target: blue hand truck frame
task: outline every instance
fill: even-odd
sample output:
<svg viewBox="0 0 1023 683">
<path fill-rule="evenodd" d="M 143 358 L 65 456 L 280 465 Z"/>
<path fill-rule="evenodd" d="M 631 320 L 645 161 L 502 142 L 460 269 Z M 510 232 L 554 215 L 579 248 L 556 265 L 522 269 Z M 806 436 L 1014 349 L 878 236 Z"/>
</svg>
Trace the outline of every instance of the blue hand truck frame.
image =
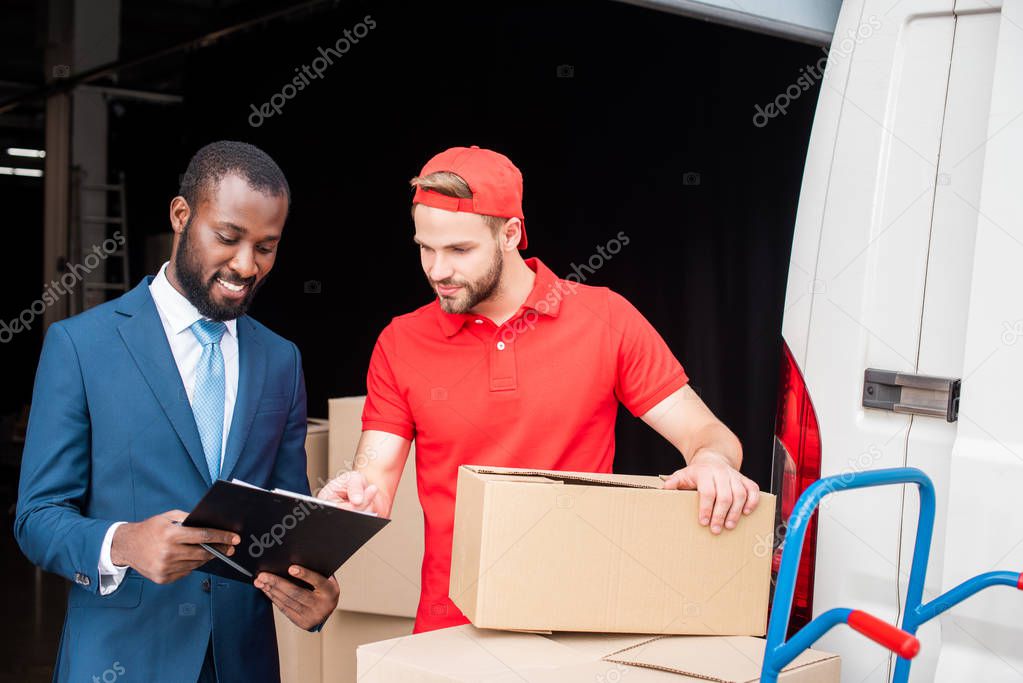
<svg viewBox="0 0 1023 683">
<path fill-rule="evenodd" d="M 933 532 L 935 513 L 935 496 L 933 484 L 924 472 L 916 468 L 892 468 L 839 475 L 820 479 L 809 486 L 799 498 L 789 519 L 774 596 L 760 683 L 777 683 L 781 669 L 836 625 L 845 623 L 867 637 L 898 654 L 892 683 L 908 683 L 911 660 L 918 653 L 920 645 L 915 635 L 920 626 L 980 591 L 993 586 L 1009 586 L 1023 590 L 1023 574 L 1007 571 L 990 571 L 967 580 L 927 603 L 922 603 L 924 585 Z M 844 608 L 829 609 L 812 620 L 790 638 L 786 639 L 798 566 L 809 521 L 823 498 L 838 491 L 899 484 L 915 484 L 919 492 L 920 508 L 913 556 L 906 597 L 906 605 L 900 629 L 865 612 Z"/>
</svg>

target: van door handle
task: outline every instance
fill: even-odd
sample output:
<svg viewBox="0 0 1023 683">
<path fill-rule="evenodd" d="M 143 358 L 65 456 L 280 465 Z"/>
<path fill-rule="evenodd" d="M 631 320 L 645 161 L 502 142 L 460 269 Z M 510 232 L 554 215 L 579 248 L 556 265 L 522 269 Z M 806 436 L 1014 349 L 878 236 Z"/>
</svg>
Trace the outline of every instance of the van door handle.
<svg viewBox="0 0 1023 683">
<path fill-rule="evenodd" d="M 869 368 L 865 370 L 862 405 L 865 407 L 902 413 L 944 418 L 948 422 L 956 422 L 958 417 L 961 378 L 938 377 Z"/>
</svg>

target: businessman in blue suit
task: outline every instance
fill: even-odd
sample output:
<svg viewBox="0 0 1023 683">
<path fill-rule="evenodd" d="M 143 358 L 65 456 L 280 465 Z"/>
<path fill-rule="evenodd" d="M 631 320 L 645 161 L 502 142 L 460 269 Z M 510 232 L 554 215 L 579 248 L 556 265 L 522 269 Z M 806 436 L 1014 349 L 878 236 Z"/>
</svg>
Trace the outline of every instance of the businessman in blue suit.
<svg viewBox="0 0 1023 683">
<path fill-rule="evenodd" d="M 216 529 L 184 528 L 179 523 L 217 479 L 237 478 L 259 486 L 308 493 L 305 452 L 306 394 L 298 348 L 244 314 L 273 265 L 290 204 L 290 192 L 282 171 L 266 153 L 245 143 L 223 141 L 204 146 L 189 163 L 179 193 L 170 203 L 170 221 L 175 234 L 171 261 L 124 296 L 49 327 L 38 367 L 23 459 L 15 533 L 29 560 L 72 581 L 54 681 L 138 681 L 146 683 L 278 682 L 280 675 L 271 602 L 300 627 L 316 630 L 336 607 L 339 591 L 335 580 L 296 566 L 289 570 L 313 589 L 262 573 L 252 583 L 231 581 L 197 570 L 212 557 L 199 543 L 213 544 L 231 555 L 241 540 L 236 534 Z"/>
</svg>

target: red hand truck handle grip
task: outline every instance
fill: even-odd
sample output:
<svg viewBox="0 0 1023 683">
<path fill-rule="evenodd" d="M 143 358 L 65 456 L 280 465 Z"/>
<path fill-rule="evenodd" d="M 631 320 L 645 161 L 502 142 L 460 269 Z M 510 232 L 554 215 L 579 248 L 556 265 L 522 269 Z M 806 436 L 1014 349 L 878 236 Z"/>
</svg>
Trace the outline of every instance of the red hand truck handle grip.
<svg viewBox="0 0 1023 683">
<path fill-rule="evenodd" d="M 1017 587 L 1019 590 L 1023 590 L 1023 573 L 1020 573 L 1018 579 L 1017 583 Z"/>
<path fill-rule="evenodd" d="M 904 659 L 911 659 L 918 654 L 920 647 L 919 640 L 914 636 L 868 613 L 854 609 L 848 616 L 848 625 L 856 631 L 894 652 Z"/>
</svg>

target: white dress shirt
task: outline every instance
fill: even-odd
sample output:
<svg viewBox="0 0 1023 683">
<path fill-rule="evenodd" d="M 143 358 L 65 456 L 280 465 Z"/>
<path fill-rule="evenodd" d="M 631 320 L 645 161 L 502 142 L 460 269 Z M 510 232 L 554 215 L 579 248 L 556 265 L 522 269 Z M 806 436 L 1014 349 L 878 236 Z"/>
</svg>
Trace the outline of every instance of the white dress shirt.
<svg viewBox="0 0 1023 683">
<path fill-rule="evenodd" d="M 167 263 L 165 263 L 149 287 L 162 323 L 165 333 L 190 404 L 194 393 L 196 369 L 202 354 L 202 347 L 190 327 L 203 317 L 187 298 L 175 289 L 166 276 Z M 227 329 L 220 342 L 225 365 L 225 410 L 221 451 L 221 466 L 223 460 L 237 396 L 239 372 L 237 329 L 235 320 L 224 321 Z M 100 595 L 106 595 L 114 591 L 123 579 L 127 568 L 113 564 L 110 555 L 112 540 L 116 528 L 126 522 L 116 522 L 109 527 L 103 541 L 99 563 Z"/>
</svg>

